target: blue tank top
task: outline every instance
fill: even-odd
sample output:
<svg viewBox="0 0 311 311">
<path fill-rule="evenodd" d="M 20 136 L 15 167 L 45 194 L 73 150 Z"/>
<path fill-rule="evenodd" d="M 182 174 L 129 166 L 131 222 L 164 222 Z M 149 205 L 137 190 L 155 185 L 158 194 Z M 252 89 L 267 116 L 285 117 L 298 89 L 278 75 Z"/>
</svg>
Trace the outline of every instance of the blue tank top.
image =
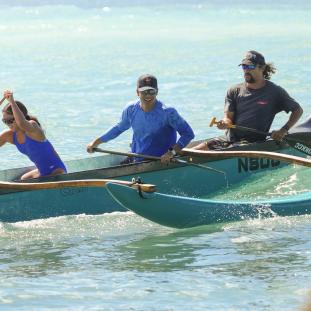
<svg viewBox="0 0 311 311">
<path fill-rule="evenodd" d="M 25 142 L 21 144 L 17 141 L 16 132 L 13 132 L 13 139 L 14 143 L 19 151 L 24 154 L 35 164 L 39 171 L 41 176 L 45 176 L 51 174 L 55 169 L 60 168 L 64 169 L 66 173 L 67 172 L 64 164 L 56 152 L 52 145 L 47 139 L 42 142 L 36 141 L 26 135 L 25 136 Z"/>
</svg>

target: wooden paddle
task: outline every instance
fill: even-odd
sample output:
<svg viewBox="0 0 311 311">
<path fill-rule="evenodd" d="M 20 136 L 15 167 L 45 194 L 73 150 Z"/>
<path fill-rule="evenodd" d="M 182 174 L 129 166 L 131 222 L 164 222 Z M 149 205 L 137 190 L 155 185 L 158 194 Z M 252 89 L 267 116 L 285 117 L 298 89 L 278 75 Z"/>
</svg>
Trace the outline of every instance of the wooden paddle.
<svg viewBox="0 0 311 311">
<path fill-rule="evenodd" d="M 121 155 L 130 157 L 134 157 L 152 160 L 157 160 L 157 161 L 161 160 L 161 157 L 148 155 L 134 153 L 124 152 L 118 151 L 106 150 L 96 147 L 92 149 L 97 152 L 106 153 L 110 154 Z M 205 169 L 209 170 L 226 175 L 226 173 L 222 171 L 207 166 L 194 163 L 180 159 L 176 158 L 172 158 L 172 162 L 181 163 L 179 164 L 189 165 Z"/>
<path fill-rule="evenodd" d="M 292 133 L 288 134 L 283 138 L 287 143 L 290 146 L 308 155 L 311 155 L 311 132 L 304 132 L 300 133 L 298 132 L 296 133 Z M 266 136 L 271 136 L 273 132 L 266 132 L 260 131 L 255 129 L 242 126 L 232 125 L 230 125 L 229 128 L 236 129 L 244 131 L 252 132 L 258 134 Z M 219 121 L 216 120 L 216 117 L 213 117 L 210 123 L 210 127 L 214 126 L 212 125 L 217 125 Z"/>
<path fill-rule="evenodd" d="M 259 158 L 264 158 L 277 160 L 300 165 L 308 167 L 311 167 L 311 160 L 300 157 L 289 155 L 274 152 L 260 151 L 203 151 L 186 148 L 182 149 L 182 150 L 185 155 L 192 156 L 208 158 L 215 158 L 220 159 L 240 157 Z"/>
<path fill-rule="evenodd" d="M 0 105 L 5 101 L 6 97 L 3 97 L 0 101 Z"/>
<path fill-rule="evenodd" d="M 53 189 L 57 189 L 69 187 L 104 187 L 108 183 L 115 183 L 128 186 L 133 188 L 140 189 L 145 192 L 153 192 L 156 190 L 156 186 L 151 184 L 139 184 L 136 182 L 132 182 L 120 180 L 104 179 L 96 179 L 92 180 L 75 180 L 63 181 L 49 182 L 33 183 L 19 182 L 21 183 L 13 182 L 0 182 L 0 189 L 16 190 L 25 191 L 32 190 Z"/>
</svg>

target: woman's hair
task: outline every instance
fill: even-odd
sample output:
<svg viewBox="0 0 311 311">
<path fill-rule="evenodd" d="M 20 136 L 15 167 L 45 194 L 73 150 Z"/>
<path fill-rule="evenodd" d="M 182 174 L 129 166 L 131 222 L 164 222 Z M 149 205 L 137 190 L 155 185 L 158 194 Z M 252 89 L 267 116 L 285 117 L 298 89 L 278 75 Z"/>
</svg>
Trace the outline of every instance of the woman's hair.
<svg viewBox="0 0 311 311">
<path fill-rule="evenodd" d="M 28 111 L 24 104 L 19 101 L 15 101 L 15 102 L 20 110 L 24 115 L 27 121 L 28 120 L 32 120 L 36 122 L 40 127 L 41 125 L 37 118 L 28 114 Z M 8 113 L 8 114 L 13 115 L 12 106 L 11 108 L 11 103 L 7 103 L 9 104 L 6 104 L 2 111 Z"/>
<path fill-rule="evenodd" d="M 263 71 L 263 75 L 265 79 L 270 80 L 271 76 L 276 72 L 276 69 L 273 63 L 267 63 L 265 66 L 265 70 Z"/>
</svg>

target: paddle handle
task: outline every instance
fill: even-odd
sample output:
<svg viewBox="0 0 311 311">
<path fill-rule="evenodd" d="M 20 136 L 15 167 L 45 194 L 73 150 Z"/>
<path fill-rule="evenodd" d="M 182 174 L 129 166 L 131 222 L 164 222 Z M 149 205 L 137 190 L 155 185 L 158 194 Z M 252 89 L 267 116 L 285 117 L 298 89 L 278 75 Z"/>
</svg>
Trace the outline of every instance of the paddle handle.
<svg viewBox="0 0 311 311">
<path fill-rule="evenodd" d="M 272 133 L 271 132 L 267 132 L 261 131 L 255 129 L 242 126 L 239 126 L 231 124 L 232 125 L 228 125 L 228 128 L 235 129 L 239 130 L 252 132 L 258 134 L 267 136 L 271 136 Z M 210 127 L 214 126 L 212 125 L 216 125 L 221 121 L 217 121 L 216 117 L 213 117 L 210 123 Z"/>
<path fill-rule="evenodd" d="M 96 147 L 92 149 L 97 152 L 110 154 L 121 155 L 129 157 L 134 157 L 147 159 L 152 160 L 161 160 L 161 157 L 148 155 L 134 153 L 124 152 L 108 150 L 103 149 Z"/>
<path fill-rule="evenodd" d="M 284 136 L 282 140 L 284 140 L 288 145 L 297 150 L 308 155 L 311 155 L 311 133 L 309 132 L 303 132 L 299 133 L 299 132 L 294 133 L 286 134 L 288 135 Z M 265 132 L 250 128 L 241 126 L 231 125 L 230 124 L 229 128 L 233 128 L 254 133 L 271 137 L 272 133 L 273 132 Z M 214 124 L 218 124 L 218 122 L 214 116 L 211 121 L 209 126 L 213 126 Z"/>
<path fill-rule="evenodd" d="M 128 156 L 129 157 L 136 157 L 153 160 L 161 160 L 161 157 L 134 153 L 130 153 L 122 152 L 118 151 L 106 150 L 99 148 L 95 147 L 97 148 L 93 148 L 94 151 L 99 152 L 112 154 Z M 225 172 L 215 169 L 205 165 L 202 165 L 194 163 L 177 158 L 173 157 L 171 160 L 171 162 L 178 163 L 186 165 L 194 166 L 213 171 L 225 175 Z"/>
<path fill-rule="evenodd" d="M 0 105 L 5 101 L 6 97 L 3 97 L 0 102 Z"/>
<path fill-rule="evenodd" d="M 271 136 L 272 133 L 271 132 L 267 132 L 261 131 L 254 129 L 246 127 L 234 125 L 230 125 L 229 128 L 238 129 L 238 130 L 247 131 L 262 135 L 267 136 Z"/>
</svg>

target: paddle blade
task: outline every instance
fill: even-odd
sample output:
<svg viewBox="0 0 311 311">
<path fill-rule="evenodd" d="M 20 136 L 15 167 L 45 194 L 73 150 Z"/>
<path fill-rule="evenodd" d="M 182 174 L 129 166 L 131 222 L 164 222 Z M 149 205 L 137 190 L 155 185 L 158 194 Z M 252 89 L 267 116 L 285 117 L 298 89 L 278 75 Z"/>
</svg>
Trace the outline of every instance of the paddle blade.
<svg viewBox="0 0 311 311">
<path fill-rule="evenodd" d="M 288 144 L 289 145 L 295 149 L 296 149 L 308 155 L 311 155 L 311 132 L 300 132 L 302 133 L 297 132 L 297 133 L 288 134 L 284 139 Z"/>
</svg>

